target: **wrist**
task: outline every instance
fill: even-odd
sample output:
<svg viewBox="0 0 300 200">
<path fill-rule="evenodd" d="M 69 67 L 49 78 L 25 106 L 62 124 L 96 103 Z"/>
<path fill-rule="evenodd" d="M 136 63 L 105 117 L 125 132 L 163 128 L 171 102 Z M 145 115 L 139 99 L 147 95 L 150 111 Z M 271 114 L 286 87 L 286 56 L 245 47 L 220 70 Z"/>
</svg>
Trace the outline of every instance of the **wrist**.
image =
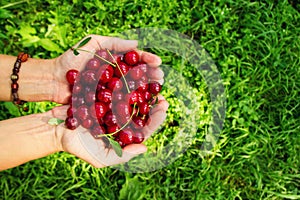
<svg viewBox="0 0 300 200">
<path fill-rule="evenodd" d="M 27 63 L 23 63 L 20 70 L 19 89 L 19 95 L 21 99 L 28 101 L 40 101 L 53 100 L 54 86 L 55 81 L 53 76 L 54 64 L 53 60 L 39 59 L 28 59 Z"/>
</svg>

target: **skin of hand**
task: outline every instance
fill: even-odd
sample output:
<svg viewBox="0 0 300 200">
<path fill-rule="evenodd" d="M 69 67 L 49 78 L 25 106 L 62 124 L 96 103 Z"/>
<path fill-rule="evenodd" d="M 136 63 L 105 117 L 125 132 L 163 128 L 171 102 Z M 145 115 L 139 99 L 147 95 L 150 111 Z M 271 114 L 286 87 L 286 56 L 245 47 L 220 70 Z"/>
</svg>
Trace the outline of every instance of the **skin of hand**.
<svg viewBox="0 0 300 200">
<path fill-rule="evenodd" d="M 132 144 L 127 146 L 123 149 L 123 153 L 122 157 L 117 156 L 117 155 L 113 149 L 107 147 L 104 142 L 100 139 L 94 139 L 88 131 L 88 130 L 81 127 L 81 126 L 74 130 L 73 131 L 65 128 L 63 124 L 56 126 L 56 131 L 57 139 L 61 145 L 59 150 L 62 151 L 68 152 L 82 159 L 89 163 L 95 167 L 100 168 L 117 164 L 123 163 L 128 161 L 132 158 L 138 155 L 147 151 L 147 147 L 143 144 Z M 149 138 L 154 131 L 162 124 L 166 117 L 166 112 L 168 108 L 168 104 L 166 100 L 161 96 L 159 96 L 158 104 L 152 109 L 146 126 L 142 130 L 143 134 L 145 135 L 145 139 Z M 54 116 L 62 119 L 66 118 L 66 106 L 64 106 L 55 108 L 54 112 Z"/>
<path fill-rule="evenodd" d="M 44 113 L 33 114 L 16 118 L 0 121 L 0 148 L 5 150 L 0 151 L 0 171 L 15 167 L 27 162 L 61 151 L 64 151 L 72 154 L 98 168 L 123 163 L 128 161 L 139 154 L 144 153 L 147 149 L 144 144 L 133 144 L 126 146 L 123 150 L 123 157 L 118 157 L 113 149 L 108 149 L 102 141 L 103 140 L 92 138 L 86 129 L 79 127 L 73 131 L 66 128 L 63 123 L 57 126 L 48 124 L 48 121 L 52 118 L 66 119 L 66 111 L 68 106 L 61 106 Z M 168 104 L 162 96 L 160 96 L 158 103 L 152 110 L 147 124 L 142 130 L 147 139 L 160 125 L 165 120 Z M 98 148 L 89 148 L 91 144 Z"/>
<path fill-rule="evenodd" d="M 121 158 L 117 156 L 115 152 L 105 147 L 104 143 L 100 140 L 96 140 L 89 134 L 87 130 L 81 127 L 73 131 L 68 130 L 62 125 L 57 127 L 58 135 L 61 135 L 61 150 L 66 151 L 90 163 L 96 167 L 103 167 L 126 162 L 138 154 L 143 153 L 147 150 L 146 146 L 142 144 L 134 144 L 126 146 L 123 150 L 123 155 Z M 93 52 L 101 47 L 102 48 L 117 52 L 124 52 L 135 49 L 140 55 L 140 60 L 148 64 L 149 68 L 148 71 L 148 75 L 151 79 L 163 83 L 163 71 L 157 67 L 161 64 L 161 59 L 156 55 L 146 52 L 137 50 L 138 41 L 132 40 L 125 40 L 121 39 L 95 35 L 89 35 L 92 39 L 85 45 L 81 49 Z M 71 69 L 83 70 L 88 59 L 92 58 L 94 56 L 87 52 L 79 51 L 80 54 L 76 56 L 71 49 L 57 58 L 56 62 L 57 68 L 55 76 L 57 81 L 62 86 L 57 88 L 64 88 L 64 92 L 58 92 L 59 95 L 55 98 L 59 102 L 66 102 L 70 94 L 68 88 L 64 87 L 67 83 L 65 77 L 66 72 Z M 146 138 L 150 136 L 159 126 L 164 121 L 168 104 L 162 96 L 159 96 L 159 101 L 157 106 L 152 111 L 149 119 L 149 123 L 144 127 L 143 132 Z M 66 117 L 66 107 L 62 107 L 57 109 L 56 111 L 64 120 Z M 93 144 L 95 148 L 89 148 L 87 151 L 87 143 Z M 79 43 L 85 39 L 84 37 L 81 41 L 74 46 L 76 48 Z"/>
<path fill-rule="evenodd" d="M 17 166 L 23 163 L 60 151 L 66 151 L 82 159 L 96 167 L 103 167 L 126 162 L 136 155 L 143 153 L 147 150 L 146 146 L 142 144 L 133 144 L 126 146 L 123 150 L 123 156 L 119 158 L 113 150 L 106 148 L 102 140 L 94 140 L 85 128 L 80 127 L 73 131 L 66 129 L 64 124 L 53 126 L 48 124 L 48 120 L 53 117 L 62 119 L 66 119 L 66 112 L 67 106 L 61 106 L 45 113 L 37 114 L 6 120 L 0 122 L 0 148 L 7 150 L 0 153 L 0 170 L 2 170 Z M 63 54 L 55 59 L 39 61 L 40 60 L 31 60 L 37 64 L 30 64 L 30 67 L 43 66 L 42 63 L 48 63 L 53 75 L 48 77 L 54 89 L 49 90 L 53 93 L 50 100 L 63 104 L 67 103 L 71 94 L 65 76 L 66 72 L 70 69 L 82 70 L 89 59 L 93 57 L 91 53 L 82 52 L 77 56 L 74 55 L 72 50 L 68 50 Z M 81 48 L 93 52 L 101 46 L 110 50 L 122 52 L 134 49 L 139 53 L 141 61 L 146 62 L 149 66 L 148 75 L 151 79 L 163 83 L 163 71 L 157 67 L 161 64 L 161 59 L 157 56 L 150 53 L 137 50 L 137 41 L 131 40 L 123 40 L 118 38 L 114 38 L 95 35 L 90 35 L 91 39 L 86 45 Z M 158 103 L 152 110 L 149 117 L 148 124 L 144 127 L 143 132 L 147 138 L 159 127 L 166 117 L 166 113 L 168 106 L 167 101 L 160 95 Z M 86 141 L 92 142 L 97 149 L 89 149 L 86 145 Z M 30 69 L 25 69 L 24 76 L 25 77 L 31 77 Z M 31 94 L 34 100 L 39 101 L 38 96 Z M 27 89 L 23 96 L 27 96 Z M 14 59 L 9 58 L 10 62 Z M 14 148 L 17 146 L 21 148 Z"/>
<path fill-rule="evenodd" d="M 158 82 L 163 83 L 163 71 L 158 67 L 161 63 L 161 59 L 157 56 L 148 52 L 141 51 L 137 50 L 138 42 L 135 40 L 124 40 L 119 38 L 95 35 L 89 35 L 73 46 L 76 48 L 81 41 L 88 37 L 91 37 L 91 39 L 87 44 L 80 48 L 87 51 L 94 52 L 101 47 L 103 49 L 108 49 L 111 51 L 124 52 L 135 49 L 140 55 L 140 60 L 148 64 L 149 67 L 148 72 L 148 76 L 153 80 Z M 55 90 L 53 98 L 55 102 L 61 103 L 63 104 L 67 103 L 69 98 L 71 94 L 69 90 L 68 84 L 65 77 L 66 72 L 71 69 L 76 69 L 79 71 L 83 70 L 88 60 L 93 57 L 93 54 L 83 51 L 79 51 L 80 54 L 76 56 L 71 49 L 70 49 L 63 54 L 55 59 L 55 67 L 54 74 L 55 86 Z"/>
</svg>

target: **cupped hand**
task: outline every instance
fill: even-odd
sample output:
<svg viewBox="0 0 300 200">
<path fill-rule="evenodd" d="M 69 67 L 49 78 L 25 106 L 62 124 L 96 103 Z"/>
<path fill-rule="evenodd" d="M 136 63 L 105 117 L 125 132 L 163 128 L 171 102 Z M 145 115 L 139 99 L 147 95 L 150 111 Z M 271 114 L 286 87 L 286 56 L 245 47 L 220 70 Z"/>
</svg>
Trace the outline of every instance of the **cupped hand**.
<svg viewBox="0 0 300 200">
<path fill-rule="evenodd" d="M 75 55 L 72 49 L 68 50 L 60 56 L 55 59 L 55 70 L 54 75 L 55 83 L 55 93 L 53 98 L 55 102 L 64 104 L 67 103 L 71 93 L 69 90 L 69 87 L 65 77 L 67 71 L 71 69 L 76 69 L 79 71 L 83 70 L 87 61 L 93 57 L 93 53 L 101 48 L 116 52 L 124 52 L 132 50 L 136 50 L 140 56 L 140 60 L 148 64 L 149 68 L 148 72 L 148 76 L 153 80 L 157 81 L 162 82 L 163 78 L 163 74 L 162 70 L 157 67 L 161 64 L 161 59 L 157 56 L 148 52 L 137 50 L 138 42 L 135 40 L 124 40 L 119 38 L 95 35 L 88 35 L 76 44 L 73 48 L 77 47 L 79 43 L 88 37 L 91 37 L 91 39 L 88 43 L 81 47 L 82 51 L 78 50 L 79 55 Z"/>
<path fill-rule="evenodd" d="M 95 139 L 88 131 L 88 130 L 80 126 L 74 130 L 70 130 L 65 127 L 64 124 L 61 124 L 56 127 L 56 132 L 60 149 L 61 150 L 72 154 L 78 157 L 94 166 L 98 168 L 119 164 L 124 163 L 128 161 L 132 158 L 147 151 L 147 147 L 143 144 L 134 144 L 128 145 L 123 148 L 123 152 L 121 157 L 118 156 L 113 149 L 108 147 L 101 139 Z M 166 112 L 168 108 L 168 104 L 166 100 L 160 95 L 158 97 L 158 103 L 151 111 L 146 126 L 142 129 L 143 135 L 144 133 L 146 139 L 150 137 L 158 127 L 162 124 L 166 117 Z M 67 106 L 61 106 L 53 109 L 54 116 L 61 119 L 66 119 L 66 114 Z"/>
</svg>

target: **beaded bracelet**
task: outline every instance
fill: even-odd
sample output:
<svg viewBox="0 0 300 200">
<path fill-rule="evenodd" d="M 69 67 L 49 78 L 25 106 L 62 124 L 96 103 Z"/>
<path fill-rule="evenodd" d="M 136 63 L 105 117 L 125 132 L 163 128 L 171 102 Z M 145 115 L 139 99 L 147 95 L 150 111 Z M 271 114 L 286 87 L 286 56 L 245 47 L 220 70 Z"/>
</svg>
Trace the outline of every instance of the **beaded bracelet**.
<svg viewBox="0 0 300 200">
<path fill-rule="evenodd" d="M 20 100 L 18 94 L 18 90 L 19 86 L 17 82 L 19 78 L 18 74 L 20 70 L 21 64 L 22 62 L 26 62 L 28 59 L 29 55 L 25 53 L 21 52 L 22 53 L 19 53 L 13 68 L 12 72 L 11 77 L 10 76 L 12 82 L 11 85 L 11 89 L 12 99 L 13 103 L 19 107 L 25 105 L 23 104 L 27 102 L 26 101 Z M 23 110 L 26 111 L 29 109 L 27 107 L 23 107 Z"/>
</svg>

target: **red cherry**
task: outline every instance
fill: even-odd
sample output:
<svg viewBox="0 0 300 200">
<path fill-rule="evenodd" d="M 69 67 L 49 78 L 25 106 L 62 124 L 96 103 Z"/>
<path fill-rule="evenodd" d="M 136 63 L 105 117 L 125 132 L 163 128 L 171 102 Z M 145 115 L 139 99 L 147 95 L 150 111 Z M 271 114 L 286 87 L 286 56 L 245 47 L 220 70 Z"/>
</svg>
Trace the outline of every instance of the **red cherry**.
<svg viewBox="0 0 300 200">
<path fill-rule="evenodd" d="M 161 91 L 162 87 L 158 82 L 151 82 L 153 83 L 149 83 L 149 90 L 151 94 L 156 95 Z"/>
<path fill-rule="evenodd" d="M 72 86 L 71 90 L 72 94 L 79 94 L 81 92 L 82 88 L 83 87 L 79 84 L 76 84 Z"/>
<path fill-rule="evenodd" d="M 107 88 L 111 90 L 112 91 L 120 91 L 122 89 L 123 85 L 122 81 L 118 78 L 114 77 L 107 83 Z"/>
<path fill-rule="evenodd" d="M 84 82 L 85 83 L 90 85 L 91 84 L 97 83 L 96 82 L 97 80 L 95 71 L 91 70 L 87 70 L 83 72 L 82 75 L 82 79 Z"/>
<path fill-rule="evenodd" d="M 101 50 L 97 50 L 95 53 L 95 54 L 94 58 L 98 59 L 101 63 L 106 63 L 105 59 L 106 60 L 109 60 L 110 56 L 108 52 L 106 50 L 102 49 Z M 99 58 L 100 57 L 102 58 Z"/>
<path fill-rule="evenodd" d="M 89 60 L 86 65 L 86 69 L 90 70 L 94 70 L 95 71 L 99 69 L 100 65 L 100 60 L 96 58 L 93 58 Z"/>
<path fill-rule="evenodd" d="M 130 105 L 133 105 L 134 103 L 138 103 L 139 97 L 138 98 L 138 93 L 137 91 L 133 91 L 133 92 L 126 94 L 125 97 L 126 102 Z"/>
<path fill-rule="evenodd" d="M 143 70 L 141 68 L 137 67 L 133 67 L 128 71 L 130 72 L 128 72 L 131 79 L 135 80 L 139 80 L 144 74 Z"/>
<path fill-rule="evenodd" d="M 101 135 L 106 134 L 106 129 L 102 126 L 96 126 L 92 128 L 90 132 L 92 136 L 96 139 L 102 138 L 101 137 Z"/>
<path fill-rule="evenodd" d="M 135 116 L 135 114 L 132 118 L 133 123 L 132 124 L 135 129 L 140 129 L 144 127 L 145 126 L 148 119 L 148 117 L 146 116 L 140 117 L 142 116 Z"/>
<path fill-rule="evenodd" d="M 93 125 L 94 119 L 93 119 L 89 117 L 88 118 L 82 121 L 81 123 L 82 127 L 87 128 L 85 129 L 90 129 Z"/>
<path fill-rule="evenodd" d="M 72 130 L 76 129 L 79 125 L 79 123 L 77 119 L 78 118 L 72 117 L 67 117 L 65 121 L 65 125 L 68 129 Z"/>
<path fill-rule="evenodd" d="M 106 83 L 110 81 L 112 79 L 114 71 L 112 66 L 108 65 L 105 65 L 101 66 L 97 73 L 98 73 L 98 74 L 100 78 L 99 82 L 102 83 Z"/>
<path fill-rule="evenodd" d="M 126 75 L 129 70 L 129 66 L 125 63 L 124 62 L 120 62 L 119 61 L 118 66 L 117 65 L 114 69 L 114 75 L 119 78 L 123 77 L 122 76 L 122 72 L 124 76 Z"/>
<path fill-rule="evenodd" d="M 133 142 L 133 131 L 131 129 L 127 128 L 128 129 L 125 129 L 119 132 L 119 136 L 118 137 L 120 141 L 126 145 L 134 143 Z"/>
<path fill-rule="evenodd" d="M 74 85 L 75 82 L 79 75 L 79 71 L 74 69 L 69 70 L 66 74 L 66 78 L 68 82 L 70 85 Z"/>
<path fill-rule="evenodd" d="M 149 104 L 145 102 L 140 103 L 138 105 L 139 109 L 139 113 L 142 115 L 147 115 L 149 113 L 150 109 Z"/>
<path fill-rule="evenodd" d="M 73 117 L 74 113 L 76 113 L 76 111 L 77 109 L 71 106 L 70 106 L 67 111 L 67 116 L 69 117 Z"/>
<path fill-rule="evenodd" d="M 69 101 L 69 103 L 76 107 L 80 106 L 81 105 L 85 104 L 85 102 L 84 97 L 78 96 L 72 96 Z"/>
<path fill-rule="evenodd" d="M 132 51 L 127 52 L 124 56 L 124 61 L 129 65 L 136 65 L 138 63 L 139 59 L 139 54 L 135 51 L 134 50 Z"/>
<path fill-rule="evenodd" d="M 111 112 L 113 111 L 108 111 L 105 115 L 103 119 L 104 123 L 108 126 L 112 126 L 117 124 L 117 119 L 116 115 Z"/>
<path fill-rule="evenodd" d="M 147 64 L 144 62 L 140 62 L 134 67 L 137 68 L 141 69 L 144 73 L 145 75 L 147 72 L 147 68 L 148 70 Z"/>
<path fill-rule="evenodd" d="M 106 89 L 105 83 L 98 82 L 96 89 L 97 93 L 98 92 L 101 90 Z"/>
<path fill-rule="evenodd" d="M 89 112 L 93 118 L 97 118 L 98 119 L 103 118 L 106 113 L 108 110 L 108 108 L 106 104 L 102 102 L 95 102 L 97 103 L 93 104 L 89 107 Z"/>
<path fill-rule="evenodd" d="M 96 100 L 96 96 L 95 92 L 91 91 L 86 94 L 85 95 L 85 102 L 89 105 L 95 102 Z"/>
<path fill-rule="evenodd" d="M 104 90 L 100 90 L 97 95 L 97 100 L 100 101 L 107 103 L 110 103 L 112 98 L 112 93 L 111 91 L 107 89 L 102 89 Z"/>
<path fill-rule="evenodd" d="M 136 89 L 136 84 L 134 80 L 127 80 L 127 84 L 129 88 L 130 91 L 132 91 Z"/>
<path fill-rule="evenodd" d="M 149 91 L 145 91 L 143 94 L 145 101 L 147 101 L 147 102 L 151 99 L 152 95 Z"/>
<path fill-rule="evenodd" d="M 114 91 L 112 94 L 112 101 L 115 102 L 123 100 L 124 96 L 124 94 L 122 92 L 118 91 Z"/>
<path fill-rule="evenodd" d="M 146 92 L 147 91 L 149 87 L 147 82 L 142 80 L 138 80 L 136 81 L 137 91 L 142 92 Z"/>
<path fill-rule="evenodd" d="M 115 111 L 117 115 L 118 115 L 123 118 L 130 117 L 130 116 L 132 112 L 132 108 L 129 104 L 124 101 L 119 101 L 121 102 L 118 102 L 114 108 Z"/>
<path fill-rule="evenodd" d="M 112 54 L 112 58 L 110 55 L 109 57 L 109 61 L 113 63 L 117 63 L 116 62 L 118 63 L 123 61 L 123 55 L 119 54 Z"/>
<path fill-rule="evenodd" d="M 110 134 L 115 133 L 115 134 L 112 135 L 115 137 L 117 137 L 119 133 L 119 132 L 116 131 L 119 131 L 120 129 L 118 125 L 111 125 L 113 126 L 108 126 L 106 129 L 108 134 Z M 116 133 L 114 132 L 118 132 Z"/>
<path fill-rule="evenodd" d="M 144 140 L 144 134 L 142 132 L 136 131 L 133 133 L 133 143 L 134 143 L 138 144 L 143 142 Z"/>
<path fill-rule="evenodd" d="M 89 110 L 87 106 L 86 105 L 82 105 L 78 107 L 76 112 L 75 116 L 80 119 L 80 121 L 86 120 L 89 116 Z"/>
</svg>

